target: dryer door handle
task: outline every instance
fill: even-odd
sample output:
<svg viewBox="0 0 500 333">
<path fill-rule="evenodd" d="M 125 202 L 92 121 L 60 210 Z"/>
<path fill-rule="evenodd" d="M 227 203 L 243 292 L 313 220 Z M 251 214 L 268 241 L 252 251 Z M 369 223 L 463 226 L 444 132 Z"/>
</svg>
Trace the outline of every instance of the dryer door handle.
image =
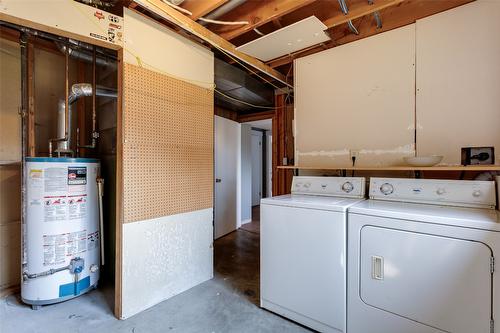
<svg viewBox="0 0 500 333">
<path fill-rule="evenodd" d="M 380 256 L 373 256 L 371 257 L 372 269 L 372 279 L 379 280 L 383 280 L 384 278 L 384 258 Z"/>
</svg>

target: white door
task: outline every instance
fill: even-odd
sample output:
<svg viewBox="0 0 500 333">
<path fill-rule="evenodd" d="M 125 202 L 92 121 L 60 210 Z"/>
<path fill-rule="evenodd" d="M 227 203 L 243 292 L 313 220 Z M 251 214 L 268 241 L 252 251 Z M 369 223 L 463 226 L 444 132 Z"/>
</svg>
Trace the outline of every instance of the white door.
<svg viewBox="0 0 500 333">
<path fill-rule="evenodd" d="M 260 205 L 260 200 L 262 196 L 262 170 L 263 172 L 262 163 L 262 133 L 257 131 L 252 131 L 251 145 L 252 165 L 252 206 Z"/>
<path fill-rule="evenodd" d="M 218 238 L 237 229 L 237 173 L 239 145 L 240 125 L 236 122 L 221 117 L 215 116 L 215 192 L 215 238 Z"/>
<path fill-rule="evenodd" d="M 492 275 L 490 269 L 491 248 L 481 242 L 371 226 L 366 226 L 361 229 L 360 249 L 359 296 L 366 305 L 384 312 L 425 325 L 430 329 L 436 329 L 440 332 L 468 333 L 475 332 L 489 332 L 490 326 L 492 291 Z M 380 332 L 394 332 L 389 321 L 376 323 Z"/>
</svg>

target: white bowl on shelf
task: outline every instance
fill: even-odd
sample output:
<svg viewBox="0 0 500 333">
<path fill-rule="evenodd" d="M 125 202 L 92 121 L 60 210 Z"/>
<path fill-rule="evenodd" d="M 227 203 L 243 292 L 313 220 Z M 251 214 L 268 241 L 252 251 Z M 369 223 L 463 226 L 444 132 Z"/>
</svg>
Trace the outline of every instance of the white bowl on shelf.
<svg viewBox="0 0 500 333">
<path fill-rule="evenodd" d="M 408 165 L 418 167 L 429 167 L 434 166 L 438 164 L 442 161 L 443 157 L 444 156 L 420 156 L 418 157 L 404 157 L 404 160 Z"/>
</svg>

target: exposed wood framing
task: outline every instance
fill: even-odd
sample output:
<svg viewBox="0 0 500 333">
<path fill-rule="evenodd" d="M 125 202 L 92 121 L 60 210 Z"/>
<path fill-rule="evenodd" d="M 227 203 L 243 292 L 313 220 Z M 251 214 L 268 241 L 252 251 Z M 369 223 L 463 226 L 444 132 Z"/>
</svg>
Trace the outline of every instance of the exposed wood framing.
<svg viewBox="0 0 500 333">
<path fill-rule="evenodd" d="M 274 21 L 291 12 L 299 9 L 312 3 L 317 0 L 266 0 L 257 3 L 250 1 L 240 6 L 221 18 L 221 20 L 228 21 L 247 21 L 251 24 L 240 26 L 211 26 L 213 32 L 217 33 L 218 35 L 227 40 L 231 40 L 268 22 Z"/>
<path fill-rule="evenodd" d="M 264 111 L 262 112 L 253 113 L 245 114 L 240 114 L 238 117 L 238 122 L 242 123 L 245 122 L 255 121 L 268 119 L 272 119 L 275 115 L 275 111 Z"/>
<path fill-rule="evenodd" d="M 123 49 L 118 50 L 117 69 L 117 97 L 117 123 L 116 166 L 116 209 L 115 232 L 115 279 L 114 302 L 114 313 L 117 318 L 122 318 L 122 269 L 123 253 L 122 249 L 123 223 L 123 166 L 123 109 L 122 105 L 123 105 Z"/>
<path fill-rule="evenodd" d="M 31 38 L 28 39 L 27 56 L 28 65 L 27 68 L 27 85 L 28 99 L 27 122 L 27 131 L 28 129 L 27 138 L 27 157 L 34 157 L 36 153 L 35 150 L 36 145 L 35 138 L 35 101 L 34 68 L 34 46 Z"/>
<path fill-rule="evenodd" d="M 182 3 L 181 7 L 190 11 L 193 15 L 189 17 L 193 20 L 196 20 L 201 17 L 202 17 L 216 9 L 229 1 L 227 0 L 186 0 Z"/>
<path fill-rule="evenodd" d="M 207 42 L 216 48 L 238 59 L 242 62 L 265 74 L 287 86 L 292 86 L 287 83 L 284 75 L 254 58 L 236 50 L 235 46 L 226 40 L 174 9 L 165 4 L 160 0 L 135 0 L 136 3 L 148 10 L 159 15 L 165 19 L 191 33 Z"/>
<path fill-rule="evenodd" d="M 357 28 L 360 33 L 359 35 L 351 34 L 341 23 L 342 17 L 331 18 L 329 24 L 336 24 L 328 31 L 332 37 L 332 41 L 322 45 L 314 46 L 298 52 L 272 60 L 266 63 L 271 67 L 276 68 L 290 63 L 295 59 L 309 55 L 337 46 L 368 37 L 383 32 L 398 28 L 413 23 L 417 20 L 473 1 L 475 0 L 443 0 L 437 1 L 415 0 L 406 0 L 402 1 L 398 0 L 390 6 L 389 2 L 385 2 L 384 8 L 376 7 L 377 5 L 382 6 L 380 1 L 370 6 L 379 11 L 383 21 L 383 27 L 378 30 L 373 20 L 358 16 Z M 362 7 L 353 7 L 349 14 L 343 17 L 346 18 L 350 15 L 357 15 L 362 12 Z M 364 11 L 365 15 L 373 13 Z M 324 20 L 328 23 L 329 20 Z"/>
<path fill-rule="evenodd" d="M 365 3 L 357 6 L 349 7 L 349 11 L 347 15 L 340 13 L 330 18 L 323 21 L 323 22 L 328 28 L 332 28 L 339 25 L 346 23 L 351 20 L 364 16 L 368 15 L 388 7 L 396 5 L 404 1 L 405 0 L 377 0 L 372 4 Z"/>
<path fill-rule="evenodd" d="M 289 164 L 293 164 L 294 148 L 294 143 L 292 130 L 293 114 L 293 107 L 285 102 L 286 95 L 283 94 L 275 96 L 275 115 L 272 124 L 272 151 L 272 180 L 272 196 L 287 194 L 290 193 L 293 174 L 293 170 L 285 169 L 278 169 L 278 166 L 283 164 L 283 159 L 286 158 Z"/>
</svg>

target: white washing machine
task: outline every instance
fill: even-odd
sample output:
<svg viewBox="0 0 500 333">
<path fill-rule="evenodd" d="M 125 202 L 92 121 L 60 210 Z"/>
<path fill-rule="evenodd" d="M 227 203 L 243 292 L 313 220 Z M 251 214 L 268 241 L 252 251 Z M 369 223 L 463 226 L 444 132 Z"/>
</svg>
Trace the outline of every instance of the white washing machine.
<svg viewBox="0 0 500 333">
<path fill-rule="evenodd" d="M 260 237 L 261 269 L 260 297 L 262 307 L 306 326 L 322 332 L 345 332 L 346 313 L 346 211 L 348 207 L 363 200 L 365 191 L 365 178 L 325 177 L 294 177 L 292 185 L 292 194 L 265 199 L 261 200 L 261 233 Z"/>
<path fill-rule="evenodd" d="M 494 320 L 500 317 L 500 278 L 495 269 L 495 257 L 500 255 L 500 223 L 499 214 L 495 209 L 495 182 L 371 178 L 369 192 L 371 200 L 367 200 L 349 208 L 348 221 L 348 318 L 347 329 L 349 333 L 427 333 L 434 332 L 477 333 L 500 332 L 494 325 Z"/>
</svg>

